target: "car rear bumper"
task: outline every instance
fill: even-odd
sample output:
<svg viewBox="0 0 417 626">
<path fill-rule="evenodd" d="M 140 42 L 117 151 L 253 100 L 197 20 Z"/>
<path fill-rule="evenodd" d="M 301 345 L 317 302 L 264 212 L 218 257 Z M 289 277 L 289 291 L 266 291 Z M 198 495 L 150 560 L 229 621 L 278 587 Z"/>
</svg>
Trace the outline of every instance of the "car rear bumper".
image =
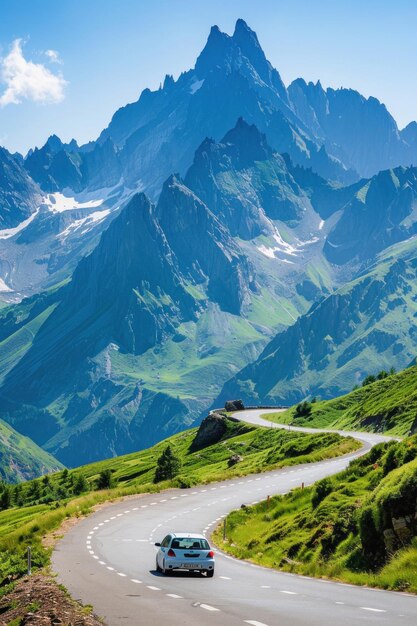
<svg viewBox="0 0 417 626">
<path fill-rule="evenodd" d="M 210 571 L 214 570 L 215 563 L 214 559 L 189 559 L 165 558 L 165 568 L 169 570 L 177 569 L 197 571 Z"/>
</svg>

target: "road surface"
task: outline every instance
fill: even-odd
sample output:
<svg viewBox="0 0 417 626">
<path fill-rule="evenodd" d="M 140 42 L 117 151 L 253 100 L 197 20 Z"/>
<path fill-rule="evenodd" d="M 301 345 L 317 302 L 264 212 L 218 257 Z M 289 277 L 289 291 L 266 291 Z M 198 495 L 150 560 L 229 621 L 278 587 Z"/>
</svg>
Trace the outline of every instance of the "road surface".
<svg viewBox="0 0 417 626">
<path fill-rule="evenodd" d="M 58 544 L 52 556 L 53 569 L 74 598 L 91 605 L 109 626 L 157 625 L 165 623 L 179 626 L 198 625 L 229 626 L 249 624 L 253 626 L 349 626 L 360 624 L 417 626 L 417 598 L 406 594 L 375 590 L 275 571 L 237 560 L 217 552 L 215 577 L 211 579 L 185 573 L 165 577 L 155 571 L 155 542 L 160 540 L 170 531 L 203 532 L 208 538 L 213 529 L 232 510 L 264 499 L 269 495 L 285 493 L 303 482 L 307 485 L 342 470 L 354 458 L 385 438 L 376 434 L 356 433 L 364 445 L 361 450 L 332 460 L 296 466 L 185 490 L 174 490 L 139 496 L 108 506 L 83 520 L 70 530 Z M 240 419 L 275 428 L 284 427 L 261 419 L 265 410 L 239 412 Z"/>
</svg>

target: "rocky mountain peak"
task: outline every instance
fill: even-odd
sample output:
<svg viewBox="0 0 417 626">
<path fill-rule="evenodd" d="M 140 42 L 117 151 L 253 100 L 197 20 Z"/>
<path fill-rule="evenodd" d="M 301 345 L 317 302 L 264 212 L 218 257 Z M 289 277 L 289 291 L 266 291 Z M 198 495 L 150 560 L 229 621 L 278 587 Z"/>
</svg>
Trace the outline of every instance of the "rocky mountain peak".
<svg viewBox="0 0 417 626">
<path fill-rule="evenodd" d="M 221 141 L 224 144 L 231 144 L 235 147 L 237 160 L 242 167 L 253 163 L 258 160 L 262 160 L 272 157 L 273 151 L 268 144 L 265 135 L 259 131 L 255 124 L 249 124 L 240 116 L 234 128 L 227 132 Z"/>
</svg>

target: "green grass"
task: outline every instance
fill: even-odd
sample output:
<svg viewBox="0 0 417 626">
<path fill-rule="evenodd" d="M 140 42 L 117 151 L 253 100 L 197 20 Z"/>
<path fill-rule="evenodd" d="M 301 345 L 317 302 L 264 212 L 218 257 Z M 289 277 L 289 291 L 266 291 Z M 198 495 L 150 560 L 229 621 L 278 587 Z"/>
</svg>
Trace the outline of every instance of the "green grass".
<svg viewBox="0 0 417 626">
<path fill-rule="evenodd" d="M 402 441 L 378 445 L 363 457 L 352 462 L 345 471 L 331 478 L 325 479 L 308 489 L 297 489 L 284 496 L 278 496 L 249 508 L 231 513 L 227 519 L 227 539 L 223 541 L 221 528 L 216 529 L 214 536 L 219 547 L 237 557 L 247 559 L 265 566 L 306 575 L 340 579 L 352 583 L 417 593 L 417 527 L 415 520 L 417 493 L 417 436 Z M 406 524 L 406 530 L 391 532 L 398 519 Z"/>
<path fill-rule="evenodd" d="M 194 452 L 189 451 L 198 429 L 193 429 L 174 436 L 144 451 L 88 465 L 71 471 L 65 470 L 49 477 L 26 482 L 13 488 L 13 499 L 21 504 L 0 512 L 0 587 L 11 573 L 16 576 L 24 573 L 24 556 L 27 545 L 32 545 L 34 550 L 34 564 L 41 566 L 47 562 L 48 556 L 41 546 L 41 537 L 55 529 L 67 518 L 89 513 L 96 504 L 128 495 L 156 491 L 171 487 L 185 487 L 200 483 L 210 482 L 298 463 L 312 462 L 346 453 L 357 448 L 359 444 L 353 439 L 340 437 L 335 434 L 306 434 L 263 428 L 227 420 L 227 429 L 222 439 L 217 443 Z M 153 483 L 157 459 L 169 443 L 183 465 L 178 476 L 171 480 L 158 483 Z M 96 490 L 97 479 L 103 470 L 110 470 L 116 487 L 109 490 Z M 78 496 L 74 495 L 74 486 L 80 473 L 87 479 L 89 491 Z M 244 460 L 229 469 L 228 460 L 233 453 L 239 453 Z"/>
<path fill-rule="evenodd" d="M 322 428 L 356 430 L 366 430 L 403 436 L 416 431 L 417 427 L 417 365 L 398 373 L 360 388 L 346 395 L 327 401 L 319 401 L 311 405 L 311 415 L 301 418 L 295 416 L 295 406 L 283 413 L 267 414 L 263 417 L 275 422 L 290 423 L 296 425 Z"/>
</svg>

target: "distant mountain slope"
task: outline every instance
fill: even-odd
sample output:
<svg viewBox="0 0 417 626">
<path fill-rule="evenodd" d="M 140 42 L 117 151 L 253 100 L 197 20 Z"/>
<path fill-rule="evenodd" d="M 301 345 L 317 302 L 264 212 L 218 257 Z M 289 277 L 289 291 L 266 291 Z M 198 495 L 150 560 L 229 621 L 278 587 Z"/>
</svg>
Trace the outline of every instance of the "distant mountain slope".
<svg viewBox="0 0 417 626">
<path fill-rule="evenodd" d="M 62 464 L 38 446 L 28 438 L 16 432 L 11 426 L 0 420 L 0 480 L 11 483 L 32 479 L 47 473 L 51 473 L 63 469 Z"/>
<path fill-rule="evenodd" d="M 219 406 L 225 399 L 242 396 L 249 403 L 294 403 L 307 396 L 316 395 L 328 398 L 350 389 L 368 374 L 391 367 L 404 368 L 414 357 L 417 350 L 417 336 L 415 332 L 415 318 L 417 314 L 417 240 L 413 238 L 386 250 L 370 270 L 314 305 L 309 312 L 298 319 L 295 324 L 276 336 L 268 345 L 256 361 L 227 382 L 215 404 Z"/>
</svg>

